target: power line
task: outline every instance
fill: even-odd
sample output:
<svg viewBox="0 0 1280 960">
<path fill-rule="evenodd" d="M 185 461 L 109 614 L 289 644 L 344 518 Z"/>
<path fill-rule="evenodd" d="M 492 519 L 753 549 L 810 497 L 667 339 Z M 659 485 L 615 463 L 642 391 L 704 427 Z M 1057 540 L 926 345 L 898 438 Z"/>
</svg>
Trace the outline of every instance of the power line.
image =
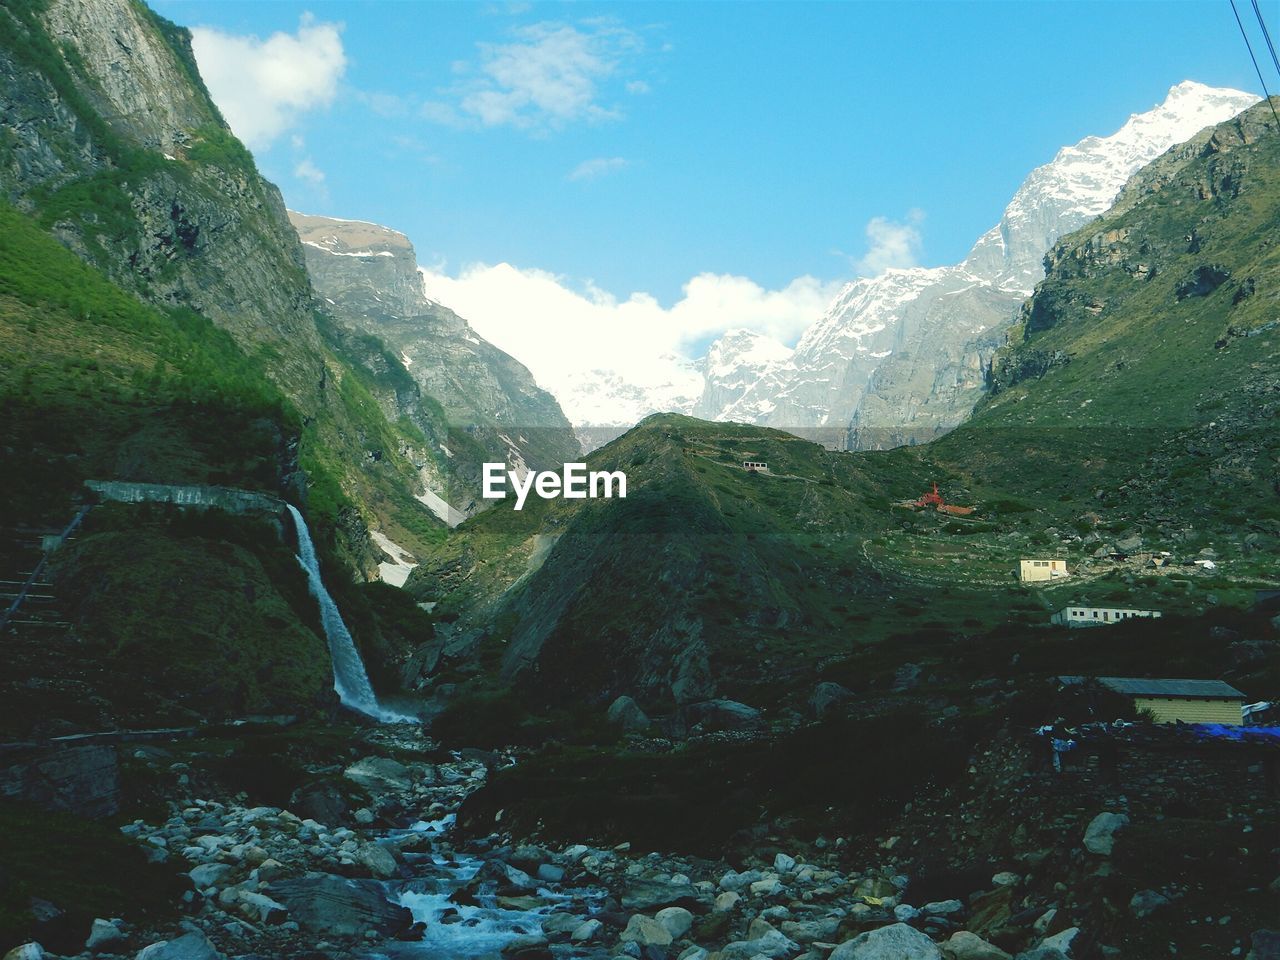
<svg viewBox="0 0 1280 960">
<path fill-rule="evenodd" d="M 1280 126 L 1280 113 L 1277 113 L 1276 106 L 1272 101 L 1264 79 L 1242 21 L 1240 17 L 1234 0 L 1229 0 L 1234 15 L 1240 30 L 1264 93 L 1278 126 Z"/>
<path fill-rule="evenodd" d="M 1278 73 L 1280 73 L 1280 58 L 1278 58 L 1262 13 L 1258 0 L 1251 0 L 1253 9 L 1261 30 L 1274 65 Z"/>
</svg>

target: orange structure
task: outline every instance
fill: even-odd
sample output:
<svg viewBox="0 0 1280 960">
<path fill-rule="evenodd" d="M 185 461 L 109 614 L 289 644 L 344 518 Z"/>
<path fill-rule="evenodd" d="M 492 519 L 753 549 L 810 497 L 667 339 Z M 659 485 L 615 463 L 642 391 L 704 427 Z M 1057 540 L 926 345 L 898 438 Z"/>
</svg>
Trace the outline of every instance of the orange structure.
<svg viewBox="0 0 1280 960">
<path fill-rule="evenodd" d="M 924 507 L 933 506 L 937 511 L 956 516 L 967 516 L 975 511 L 974 507 L 947 504 L 939 491 L 937 483 L 933 481 L 931 490 L 915 501 L 911 505 L 915 507 Z"/>
</svg>

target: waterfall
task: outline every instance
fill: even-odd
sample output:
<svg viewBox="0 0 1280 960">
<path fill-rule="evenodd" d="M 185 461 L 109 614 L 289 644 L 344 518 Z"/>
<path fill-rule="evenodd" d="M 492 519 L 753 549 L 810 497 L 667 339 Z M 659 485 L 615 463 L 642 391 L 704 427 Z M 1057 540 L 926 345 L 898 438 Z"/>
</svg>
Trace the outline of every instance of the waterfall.
<svg viewBox="0 0 1280 960">
<path fill-rule="evenodd" d="M 417 719 L 384 709 L 379 705 L 360 655 L 335 603 L 323 583 L 314 547 L 304 518 L 292 504 L 286 505 L 294 521 L 299 547 L 298 561 L 307 575 L 311 594 L 317 601 L 333 664 L 334 688 L 343 704 L 355 710 L 382 722 L 411 721 Z"/>
</svg>

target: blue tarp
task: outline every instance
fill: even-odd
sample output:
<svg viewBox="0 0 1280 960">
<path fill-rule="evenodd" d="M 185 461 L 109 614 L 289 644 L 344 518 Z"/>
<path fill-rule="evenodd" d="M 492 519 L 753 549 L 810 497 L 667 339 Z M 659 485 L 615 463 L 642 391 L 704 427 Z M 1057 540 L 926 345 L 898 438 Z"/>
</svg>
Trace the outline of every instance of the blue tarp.
<svg viewBox="0 0 1280 960">
<path fill-rule="evenodd" d="M 1190 724 L 1186 727 L 1198 737 L 1209 739 L 1221 739 L 1245 742 L 1276 744 L 1280 745 L 1280 727 L 1250 727 L 1235 725 L 1213 724 Z"/>
</svg>

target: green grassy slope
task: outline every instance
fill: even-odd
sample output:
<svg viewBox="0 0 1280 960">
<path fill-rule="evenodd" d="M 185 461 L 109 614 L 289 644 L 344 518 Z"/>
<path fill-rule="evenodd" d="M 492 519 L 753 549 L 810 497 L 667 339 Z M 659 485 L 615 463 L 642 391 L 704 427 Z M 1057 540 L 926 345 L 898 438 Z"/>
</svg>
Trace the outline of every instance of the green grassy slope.
<svg viewBox="0 0 1280 960">
<path fill-rule="evenodd" d="M 1270 109 L 1263 104 L 1151 165 L 1131 182 L 1115 211 L 1057 244 L 1049 256 L 1050 269 L 993 367 L 994 392 L 966 425 L 930 448 L 929 456 L 960 466 L 976 482 L 999 486 L 1068 505 L 1060 513 L 1087 504 L 1153 527 L 1192 526 L 1202 533 L 1254 530 L 1267 537 L 1280 532 L 1278 394 L 1280 390 L 1280 329 L 1276 326 L 1280 255 L 1273 241 L 1280 216 L 1280 138 L 1266 124 Z"/>
<path fill-rule="evenodd" d="M 88 480 L 107 478 L 181 484 L 226 484 L 296 499 L 294 445 L 301 419 L 255 358 L 248 357 L 227 333 L 187 309 L 153 307 L 120 290 L 19 212 L 0 207 L 0 527 L 63 527 Z M 96 509 L 53 565 L 54 588 L 69 631 L 22 630 L 3 639 L 9 668 L 0 679 L 0 733 L 9 736 L 177 722 L 258 712 L 307 712 L 332 703 L 330 668 L 316 613 L 291 547 L 291 529 L 220 515 L 201 518 L 159 508 L 113 507 Z M 383 690 L 395 688 L 395 665 L 430 628 L 423 614 L 375 597 L 381 584 L 360 588 L 329 577 Z M 0 554 L 9 577 L 29 568 L 32 558 L 5 542 Z"/>
</svg>

